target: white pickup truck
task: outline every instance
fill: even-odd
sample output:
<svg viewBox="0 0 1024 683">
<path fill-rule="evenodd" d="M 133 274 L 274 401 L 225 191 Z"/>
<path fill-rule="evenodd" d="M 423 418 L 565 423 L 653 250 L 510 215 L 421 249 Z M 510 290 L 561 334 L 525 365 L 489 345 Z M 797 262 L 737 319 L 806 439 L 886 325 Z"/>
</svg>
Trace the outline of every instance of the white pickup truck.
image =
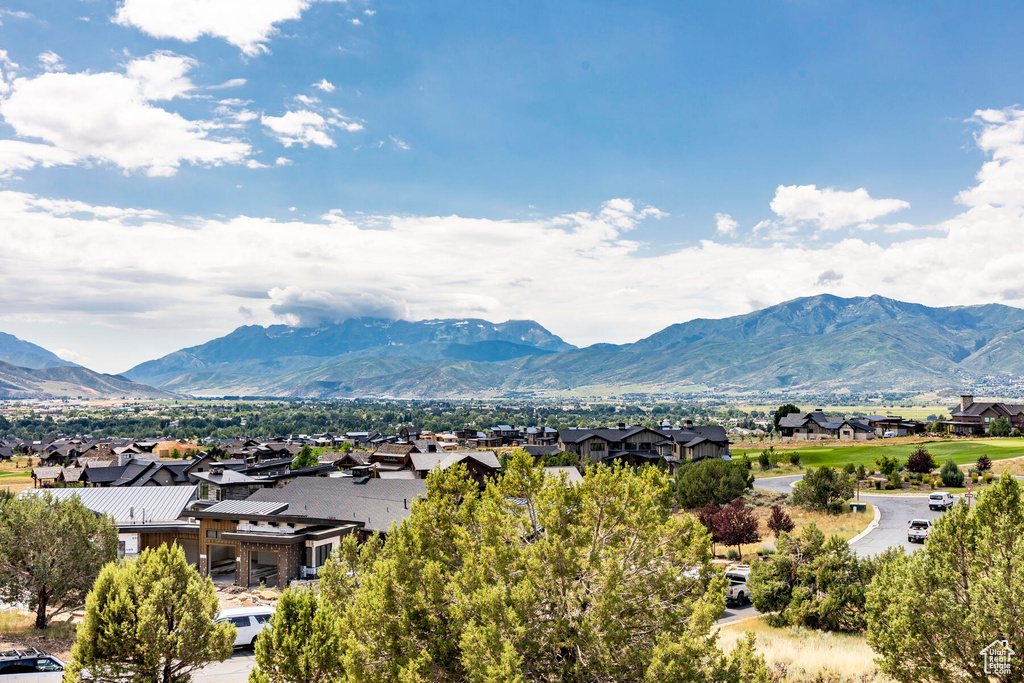
<svg viewBox="0 0 1024 683">
<path fill-rule="evenodd" d="M 727 604 L 745 605 L 750 599 L 750 593 L 747 583 L 750 573 L 749 565 L 732 565 L 725 571 L 725 578 L 729 581 L 729 585 L 726 590 L 726 600 Z"/>
<path fill-rule="evenodd" d="M 932 521 L 923 519 L 916 519 L 908 522 L 908 542 L 918 542 L 923 544 L 927 538 L 933 525 Z"/>
</svg>

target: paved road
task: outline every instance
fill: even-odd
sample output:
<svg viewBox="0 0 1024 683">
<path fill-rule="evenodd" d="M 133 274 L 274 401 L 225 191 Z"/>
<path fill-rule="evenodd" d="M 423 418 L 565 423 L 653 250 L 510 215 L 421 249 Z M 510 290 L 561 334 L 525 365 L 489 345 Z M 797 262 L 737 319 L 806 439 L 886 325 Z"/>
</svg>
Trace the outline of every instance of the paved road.
<svg viewBox="0 0 1024 683">
<path fill-rule="evenodd" d="M 906 536 L 907 522 L 912 519 L 937 519 L 942 513 L 929 510 L 927 504 L 927 494 L 878 494 L 866 493 L 861 491 L 861 498 L 871 503 L 879 510 L 881 517 L 878 528 L 850 545 L 859 555 L 874 556 L 892 546 L 903 546 L 908 552 L 919 549 L 922 545 L 909 543 Z M 792 493 L 792 484 L 802 478 L 802 474 L 792 476 L 755 479 L 754 487 L 786 493 Z"/>
<path fill-rule="evenodd" d="M 235 651 L 234 655 L 223 662 L 212 664 L 195 673 L 192 678 L 193 683 L 245 683 L 248 679 L 250 671 L 255 665 L 255 658 L 251 649 L 241 649 Z"/>
</svg>

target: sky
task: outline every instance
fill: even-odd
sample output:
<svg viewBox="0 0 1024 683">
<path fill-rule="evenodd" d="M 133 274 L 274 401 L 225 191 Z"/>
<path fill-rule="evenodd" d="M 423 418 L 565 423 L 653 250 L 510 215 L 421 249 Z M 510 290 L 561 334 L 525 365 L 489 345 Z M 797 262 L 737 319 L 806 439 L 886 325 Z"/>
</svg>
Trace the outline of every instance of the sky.
<svg viewBox="0 0 1024 683">
<path fill-rule="evenodd" d="M 758 2 L 711 3 L 582 1 L 493 3 L 351 0 L 0 0 L 0 328 L 96 370 L 112 373 L 251 324 L 317 325 L 350 317 L 533 319 L 575 345 L 632 342 L 675 322 L 740 314 L 802 295 L 884 296 L 938 306 L 1000 302 L 1024 307 L 1024 40 L 1024 7 L 1018 3 Z"/>
</svg>

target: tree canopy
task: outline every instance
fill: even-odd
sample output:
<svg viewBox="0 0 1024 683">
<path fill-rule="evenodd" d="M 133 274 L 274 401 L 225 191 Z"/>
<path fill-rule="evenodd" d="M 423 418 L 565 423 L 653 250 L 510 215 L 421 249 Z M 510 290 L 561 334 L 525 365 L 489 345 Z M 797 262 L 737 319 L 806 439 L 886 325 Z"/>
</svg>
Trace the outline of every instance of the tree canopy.
<svg viewBox="0 0 1024 683">
<path fill-rule="evenodd" d="M 222 661 L 232 654 L 236 628 L 228 622 L 214 623 L 218 613 L 218 602 L 212 580 L 200 577 L 178 545 L 146 549 L 136 558 L 105 565 L 87 599 L 85 616 L 78 628 L 70 665 L 65 674 L 64 683 L 74 683 L 81 680 L 110 681 L 134 681 L 152 683 L 188 683 L 192 672 L 213 661 Z"/>
<path fill-rule="evenodd" d="M 842 512 L 845 501 L 852 497 L 854 488 L 853 482 L 839 471 L 827 466 L 816 469 L 810 467 L 802 480 L 796 483 L 793 495 L 793 504 L 809 509 L 824 511 L 834 514 Z"/>
<path fill-rule="evenodd" d="M 785 404 L 776 409 L 773 419 L 774 427 L 776 431 L 779 429 L 779 424 L 782 418 L 790 414 L 801 413 L 800 409 L 796 405 L 790 404 Z"/>
<path fill-rule="evenodd" d="M 481 490 L 459 465 L 429 476 L 427 499 L 415 502 L 409 519 L 389 532 L 384 542 L 370 542 L 359 548 L 347 540 L 322 572 L 319 612 L 303 607 L 298 630 L 329 608 L 341 617 L 331 625 L 342 642 L 331 676 L 352 683 L 395 681 L 713 681 L 768 680 L 764 664 L 747 642 L 727 658 L 718 648 L 711 627 L 724 610 L 724 578 L 711 564 L 708 534 L 692 516 L 673 514 L 672 490 L 665 474 L 651 466 L 635 472 L 619 466 L 589 468 L 581 484 L 569 484 L 534 467 L 531 459 L 516 453 L 503 475 Z M 295 647 L 274 648 L 269 638 L 256 652 L 261 671 Z M 283 624 L 281 612 L 275 618 L 275 630 Z"/>
<path fill-rule="evenodd" d="M 36 612 L 35 628 L 45 629 L 53 617 L 81 606 L 104 564 L 114 559 L 117 553 L 117 529 L 109 517 L 96 515 L 85 507 L 76 496 L 58 501 L 47 494 L 0 499 L 0 598 L 11 603 L 25 603 Z"/>
<path fill-rule="evenodd" d="M 718 505 L 727 504 L 739 497 L 753 485 L 754 477 L 745 463 L 738 461 L 731 462 L 717 458 L 709 458 L 681 466 L 676 474 L 676 488 L 679 504 L 685 509 L 696 509 L 711 503 Z"/>
</svg>

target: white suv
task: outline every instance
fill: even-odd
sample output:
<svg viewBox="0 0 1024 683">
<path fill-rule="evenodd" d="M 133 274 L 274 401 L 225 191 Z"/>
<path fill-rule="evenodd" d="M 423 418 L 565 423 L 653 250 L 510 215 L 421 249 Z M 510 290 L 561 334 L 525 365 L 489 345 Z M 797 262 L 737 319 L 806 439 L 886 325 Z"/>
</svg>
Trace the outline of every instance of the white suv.
<svg viewBox="0 0 1024 683">
<path fill-rule="evenodd" d="M 929 508 L 932 510 L 947 510 L 953 506 L 955 502 L 955 499 L 953 495 L 947 492 L 941 492 L 939 493 L 933 493 L 929 495 Z"/>
<path fill-rule="evenodd" d="M 252 647 L 262 631 L 269 626 L 274 610 L 270 607 L 247 607 L 221 610 L 217 623 L 228 621 L 236 627 L 237 634 L 234 643 L 234 647 Z M 7 683 L 1 680 L 0 683 Z"/>
<path fill-rule="evenodd" d="M 27 651 L 13 650 L 0 653 L 0 683 L 58 683 L 63 680 L 64 670 L 64 663 L 50 654 L 34 649 Z"/>
<path fill-rule="evenodd" d="M 930 520 L 918 519 L 908 521 L 908 542 L 917 542 L 924 543 L 928 536 L 933 524 Z"/>
<path fill-rule="evenodd" d="M 727 604 L 732 604 L 743 605 L 750 601 L 750 593 L 747 584 L 750 572 L 749 566 L 745 565 L 732 565 L 725 571 L 725 577 L 729 581 L 729 585 L 726 590 L 726 600 Z"/>
</svg>

